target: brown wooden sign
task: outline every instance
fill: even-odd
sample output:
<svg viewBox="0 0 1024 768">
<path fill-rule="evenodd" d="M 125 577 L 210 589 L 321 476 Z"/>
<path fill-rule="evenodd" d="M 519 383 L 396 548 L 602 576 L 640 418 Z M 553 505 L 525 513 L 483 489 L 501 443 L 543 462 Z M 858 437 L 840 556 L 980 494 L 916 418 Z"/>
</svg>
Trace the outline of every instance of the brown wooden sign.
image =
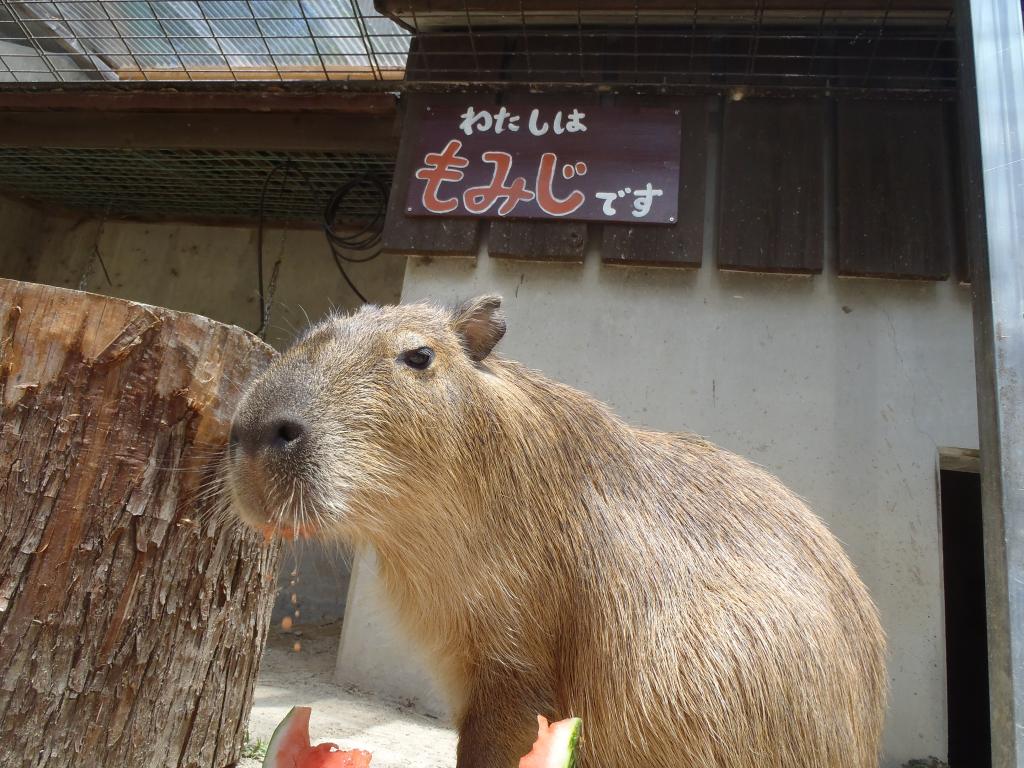
<svg viewBox="0 0 1024 768">
<path fill-rule="evenodd" d="M 412 216 L 455 216 L 671 224 L 678 219 L 681 118 L 677 109 L 636 105 L 598 105 L 582 102 L 574 104 L 571 96 L 540 97 L 501 107 L 468 94 L 463 105 L 424 105 L 418 118 L 420 129 L 411 167 L 398 170 L 410 174 L 405 212 Z"/>
</svg>

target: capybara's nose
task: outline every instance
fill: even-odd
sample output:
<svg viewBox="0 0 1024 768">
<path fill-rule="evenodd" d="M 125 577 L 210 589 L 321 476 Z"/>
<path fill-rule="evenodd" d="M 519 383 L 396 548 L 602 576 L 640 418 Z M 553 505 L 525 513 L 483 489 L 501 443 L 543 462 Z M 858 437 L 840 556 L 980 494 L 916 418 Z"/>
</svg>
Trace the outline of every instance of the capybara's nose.
<svg viewBox="0 0 1024 768">
<path fill-rule="evenodd" d="M 272 451 L 280 451 L 299 444 L 309 431 L 303 421 L 293 416 L 278 416 L 269 419 L 251 422 L 243 421 L 233 423 L 230 433 L 231 446 L 241 449 L 244 453 L 254 454 L 266 449 Z"/>
</svg>

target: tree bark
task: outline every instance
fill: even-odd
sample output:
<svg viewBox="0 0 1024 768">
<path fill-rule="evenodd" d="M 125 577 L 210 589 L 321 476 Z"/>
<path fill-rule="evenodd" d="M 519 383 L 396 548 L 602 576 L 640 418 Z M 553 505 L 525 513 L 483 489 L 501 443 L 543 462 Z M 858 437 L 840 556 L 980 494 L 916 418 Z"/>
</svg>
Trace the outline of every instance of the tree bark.
<svg viewBox="0 0 1024 768">
<path fill-rule="evenodd" d="M 56 288 L 0 279 L 0 766 L 94 766 L 98 768 L 223 768 L 238 760 L 274 596 L 279 547 L 212 514 L 204 485 L 217 482 L 213 459 L 223 448 L 240 387 L 273 357 L 272 350 L 247 332 L 197 316 Z"/>
</svg>

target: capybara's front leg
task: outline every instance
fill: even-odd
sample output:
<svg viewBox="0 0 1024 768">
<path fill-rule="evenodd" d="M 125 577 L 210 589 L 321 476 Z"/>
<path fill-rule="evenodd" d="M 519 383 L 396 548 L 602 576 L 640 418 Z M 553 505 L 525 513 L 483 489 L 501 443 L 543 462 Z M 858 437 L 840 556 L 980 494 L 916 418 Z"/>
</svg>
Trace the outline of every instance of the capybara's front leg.
<svg viewBox="0 0 1024 768">
<path fill-rule="evenodd" d="M 528 685 L 523 682 L 502 675 L 477 680 L 470 696 L 468 706 L 460 724 L 456 768 L 516 768 L 519 758 L 528 752 L 536 736 L 537 714 L 552 715 L 551 699 L 543 690 Z"/>
</svg>

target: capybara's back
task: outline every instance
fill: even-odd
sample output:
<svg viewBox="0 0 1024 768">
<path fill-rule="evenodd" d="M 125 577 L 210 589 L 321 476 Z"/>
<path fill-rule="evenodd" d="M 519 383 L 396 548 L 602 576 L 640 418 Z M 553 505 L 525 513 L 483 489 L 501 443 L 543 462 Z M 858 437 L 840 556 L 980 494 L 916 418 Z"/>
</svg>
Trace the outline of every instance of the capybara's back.
<svg viewBox="0 0 1024 768">
<path fill-rule="evenodd" d="M 580 623 L 563 692 L 565 712 L 580 712 L 591 727 L 583 768 L 624 768 L 643 765 L 664 768 L 876 768 L 885 702 L 884 637 L 872 602 L 837 541 L 808 509 L 775 478 L 746 461 L 693 436 L 674 436 L 629 430 L 629 460 L 601 462 L 602 486 L 589 563 L 582 571 L 577 606 L 568 608 L 571 621 Z"/>
<path fill-rule="evenodd" d="M 696 436 L 662 434 L 628 427 L 590 397 L 489 353 L 505 330 L 496 297 L 484 297 L 453 311 L 431 305 L 373 308 L 320 324 L 252 388 L 236 415 L 230 477 L 237 510 L 249 523 L 281 525 L 376 546 L 383 576 L 409 631 L 431 650 L 456 707 L 459 730 L 458 768 L 513 768 L 532 740 L 536 715 L 584 718 L 582 768 L 876 768 L 885 702 L 884 637 L 873 604 L 838 542 L 800 500 L 770 474 Z"/>
</svg>

